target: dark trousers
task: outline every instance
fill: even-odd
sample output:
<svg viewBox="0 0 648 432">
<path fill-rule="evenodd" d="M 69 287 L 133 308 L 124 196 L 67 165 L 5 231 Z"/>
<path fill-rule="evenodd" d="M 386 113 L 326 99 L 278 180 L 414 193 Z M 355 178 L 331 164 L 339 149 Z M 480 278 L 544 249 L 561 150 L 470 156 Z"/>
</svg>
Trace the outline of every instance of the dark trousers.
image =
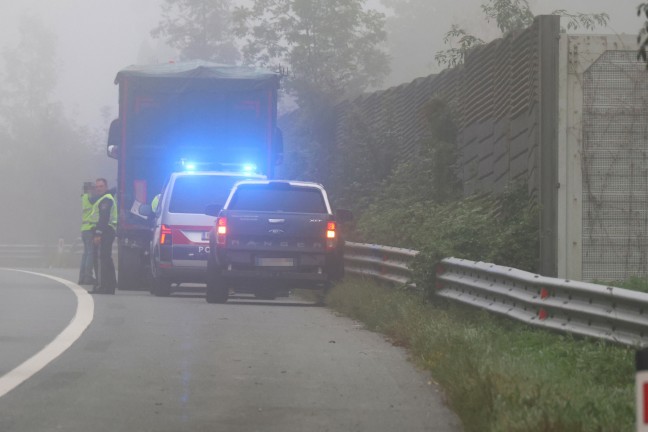
<svg viewBox="0 0 648 432">
<path fill-rule="evenodd" d="M 96 248 L 95 255 L 95 270 L 97 275 L 98 283 L 97 290 L 106 293 L 114 293 L 117 285 L 115 268 L 112 256 L 112 247 L 115 237 L 114 229 L 110 228 L 102 232 L 100 245 Z"/>
</svg>

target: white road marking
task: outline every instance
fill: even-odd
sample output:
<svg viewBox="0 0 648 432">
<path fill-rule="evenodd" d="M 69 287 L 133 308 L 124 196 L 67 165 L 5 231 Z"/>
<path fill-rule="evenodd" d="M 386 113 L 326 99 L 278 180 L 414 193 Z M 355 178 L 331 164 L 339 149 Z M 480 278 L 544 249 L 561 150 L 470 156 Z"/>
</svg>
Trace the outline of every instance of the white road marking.
<svg viewBox="0 0 648 432">
<path fill-rule="evenodd" d="M 94 313 L 94 303 L 91 295 L 84 289 L 76 284 L 58 277 L 28 271 L 4 268 L 3 270 L 11 270 L 49 278 L 65 285 L 73 291 L 77 299 L 77 307 L 75 315 L 65 329 L 53 340 L 41 350 L 30 358 L 0 378 L 0 397 L 5 395 L 42 369 L 64 352 L 79 338 L 92 321 Z"/>
</svg>

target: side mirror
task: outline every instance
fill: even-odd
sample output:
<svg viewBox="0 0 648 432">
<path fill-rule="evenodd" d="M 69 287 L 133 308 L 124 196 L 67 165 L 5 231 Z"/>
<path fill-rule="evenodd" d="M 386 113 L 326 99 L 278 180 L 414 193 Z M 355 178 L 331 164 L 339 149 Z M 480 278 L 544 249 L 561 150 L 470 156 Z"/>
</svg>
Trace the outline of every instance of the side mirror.
<svg viewBox="0 0 648 432">
<path fill-rule="evenodd" d="M 139 206 L 138 213 L 143 216 L 148 217 L 155 215 L 150 204 L 142 204 Z"/>
<path fill-rule="evenodd" d="M 211 216 L 217 217 L 220 212 L 221 208 L 222 210 L 222 205 L 220 204 L 210 204 L 206 206 L 205 210 L 205 214 Z"/>
<path fill-rule="evenodd" d="M 117 159 L 119 158 L 119 145 L 120 141 L 119 136 L 120 136 L 119 132 L 119 119 L 116 119 L 111 122 L 109 129 L 107 147 L 107 154 L 110 158 Z"/>
<path fill-rule="evenodd" d="M 107 147 L 107 153 L 108 157 L 115 159 L 118 159 L 119 157 L 119 146 L 113 145 L 111 145 Z"/>
<path fill-rule="evenodd" d="M 336 220 L 341 223 L 353 221 L 354 217 L 352 212 L 350 210 L 344 209 L 337 209 L 335 212 Z"/>
</svg>

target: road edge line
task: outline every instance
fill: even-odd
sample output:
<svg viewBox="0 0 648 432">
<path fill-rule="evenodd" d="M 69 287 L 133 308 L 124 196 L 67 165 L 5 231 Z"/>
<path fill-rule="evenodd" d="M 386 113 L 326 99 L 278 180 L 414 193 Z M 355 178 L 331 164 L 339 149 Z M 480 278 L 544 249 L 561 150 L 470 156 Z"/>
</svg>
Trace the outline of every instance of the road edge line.
<svg viewBox="0 0 648 432">
<path fill-rule="evenodd" d="M 43 348 L 31 357 L 10 371 L 0 377 L 0 398 L 4 396 L 41 370 L 67 350 L 82 334 L 92 322 L 94 315 L 94 302 L 91 295 L 84 289 L 77 284 L 55 276 L 23 270 L 4 268 L 3 269 L 40 276 L 51 279 L 64 285 L 73 291 L 77 300 L 77 308 L 74 316 L 66 327 L 50 342 Z"/>
</svg>

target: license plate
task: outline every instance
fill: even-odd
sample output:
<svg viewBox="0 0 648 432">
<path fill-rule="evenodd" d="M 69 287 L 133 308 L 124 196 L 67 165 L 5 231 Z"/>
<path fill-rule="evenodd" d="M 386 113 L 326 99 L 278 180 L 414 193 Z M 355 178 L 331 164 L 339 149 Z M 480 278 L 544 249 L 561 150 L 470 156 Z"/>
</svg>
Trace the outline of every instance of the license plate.
<svg viewBox="0 0 648 432">
<path fill-rule="evenodd" d="M 203 232 L 202 235 L 202 240 L 206 241 L 210 239 L 209 238 L 210 232 L 209 231 L 207 232 Z"/>
<path fill-rule="evenodd" d="M 294 258 L 284 258 L 262 257 L 258 257 L 256 260 L 256 266 L 281 267 L 290 267 L 294 266 Z"/>
</svg>

